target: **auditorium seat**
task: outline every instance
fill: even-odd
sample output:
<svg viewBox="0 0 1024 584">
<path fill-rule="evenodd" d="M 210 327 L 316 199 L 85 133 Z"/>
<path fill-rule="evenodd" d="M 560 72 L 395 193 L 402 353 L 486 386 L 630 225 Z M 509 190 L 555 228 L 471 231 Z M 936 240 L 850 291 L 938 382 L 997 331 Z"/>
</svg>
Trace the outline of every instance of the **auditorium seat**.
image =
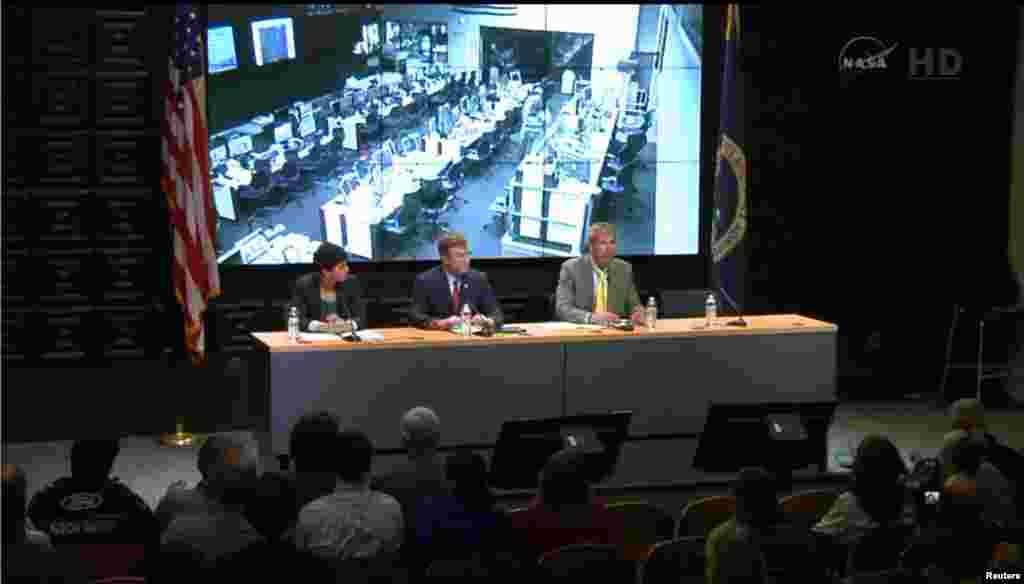
<svg viewBox="0 0 1024 584">
<path fill-rule="evenodd" d="M 443 580 L 448 581 L 466 579 L 478 579 L 485 580 L 491 578 L 490 569 L 478 558 L 469 558 L 465 559 L 451 559 L 433 560 L 426 571 L 426 579 L 431 580 Z"/>
<path fill-rule="evenodd" d="M 640 580 L 642 584 L 703 584 L 704 580 L 705 554 L 706 538 L 699 536 L 689 536 L 659 542 L 654 545 L 648 557 L 641 567 L 642 572 Z"/>
<path fill-rule="evenodd" d="M 606 504 L 607 509 L 619 515 L 622 521 L 625 533 L 624 552 L 627 559 L 639 562 L 647 558 L 654 544 L 658 542 L 672 538 L 675 527 L 675 522 L 672 516 L 661 508 L 644 501 L 632 501 Z"/>
<path fill-rule="evenodd" d="M 792 523 L 808 527 L 816 523 L 831 508 L 839 494 L 836 490 L 823 490 L 802 491 L 783 497 L 780 501 L 780 505 L 787 520 Z"/>
<path fill-rule="evenodd" d="M 625 558 L 618 546 L 603 544 L 578 544 L 561 547 L 544 553 L 538 560 L 538 566 L 543 579 L 558 579 L 571 578 L 577 582 L 600 581 L 628 584 L 634 581 L 636 573 L 634 563 Z"/>
<path fill-rule="evenodd" d="M 735 515 L 737 499 L 733 495 L 715 495 L 690 502 L 682 511 L 676 531 L 676 537 L 691 536 L 700 536 L 707 537 L 713 529 Z"/>
</svg>

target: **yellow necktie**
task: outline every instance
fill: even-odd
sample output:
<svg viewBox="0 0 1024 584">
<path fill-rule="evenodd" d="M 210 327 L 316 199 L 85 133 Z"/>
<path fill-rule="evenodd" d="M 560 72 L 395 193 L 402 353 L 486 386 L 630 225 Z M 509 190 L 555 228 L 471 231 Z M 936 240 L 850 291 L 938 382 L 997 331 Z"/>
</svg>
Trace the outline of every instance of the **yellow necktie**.
<svg viewBox="0 0 1024 584">
<path fill-rule="evenodd" d="M 594 313 L 607 312 L 607 274 L 604 270 L 594 269 L 597 276 L 597 287 L 595 291 L 595 296 Z"/>
</svg>

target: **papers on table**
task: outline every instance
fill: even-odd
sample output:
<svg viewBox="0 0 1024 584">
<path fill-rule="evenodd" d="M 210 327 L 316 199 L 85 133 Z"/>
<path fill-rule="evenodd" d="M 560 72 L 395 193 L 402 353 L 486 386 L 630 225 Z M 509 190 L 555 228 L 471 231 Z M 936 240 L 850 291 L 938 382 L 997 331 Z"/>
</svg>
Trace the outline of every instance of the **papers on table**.
<svg viewBox="0 0 1024 584">
<path fill-rule="evenodd" d="M 315 343 L 316 342 L 335 342 L 342 339 L 347 339 L 351 337 L 351 333 L 346 333 L 340 336 L 332 333 L 300 333 L 300 340 L 303 342 Z M 380 333 L 372 330 L 365 330 L 363 331 L 357 331 L 361 340 L 366 341 L 380 341 L 384 340 L 384 336 Z"/>
<path fill-rule="evenodd" d="M 575 330 L 579 329 L 596 330 L 604 328 L 602 325 L 595 325 L 579 324 L 567 322 L 548 322 L 546 323 L 538 323 L 530 325 L 529 327 L 544 330 Z"/>
<path fill-rule="evenodd" d="M 304 342 L 312 342 L 335 341 L 339 340 L 339 336 L 331 333 L 300 333 L 300 340 Z"/>
</svg>

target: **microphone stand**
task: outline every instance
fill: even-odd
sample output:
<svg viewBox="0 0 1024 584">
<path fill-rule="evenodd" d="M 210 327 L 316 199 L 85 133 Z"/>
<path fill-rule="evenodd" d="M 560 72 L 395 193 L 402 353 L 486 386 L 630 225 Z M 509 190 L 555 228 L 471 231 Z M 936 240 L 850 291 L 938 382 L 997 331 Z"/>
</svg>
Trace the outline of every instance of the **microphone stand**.
<svg viewBox="0 0 1024 584">
<path fill-rule="evenodd" d="M 734 326 L 745 327 L 749 325 L 742 317 L 742 312 L 735 302 L 725 290 L 725 289 L 719 286 L 718 290 L 727 300 L 737 314 L 737 319 L 727 322 L 727 326 Z"/>
<path fill-rule="evenodd" d="M 360 342 L 363 340 L 358 335 L 356 331 L 356 325 L 352 316 L 347 300 L 342 291 L 339 291 L 338 295 L 344 309 L 347 319 L 352 325 L 351 336 L 347 339 L 341 334 L 338 335 L 343 339 L 352 342 Z"/>
</svg>

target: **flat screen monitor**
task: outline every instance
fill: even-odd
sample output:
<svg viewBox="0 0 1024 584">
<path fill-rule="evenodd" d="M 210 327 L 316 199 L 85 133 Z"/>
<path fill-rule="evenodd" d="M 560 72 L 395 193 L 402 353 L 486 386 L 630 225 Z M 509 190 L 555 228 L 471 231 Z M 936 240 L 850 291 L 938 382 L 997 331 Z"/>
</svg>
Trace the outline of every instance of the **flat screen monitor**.
<svg viewBox="0 0 1024 584">
<path fill-rule="evenodd" d="M 228 142 L 228 147 L 232 157 L 243 155 L 248 153 L 253 150 L 252 136 L 245 135 L 237 137 Z"/>
<path fill-rule="evenodd" d="M 833 418 L 837 401 L 793 403 L 785 402 L 710 403 L 692 464 L 693 467 L 708 472 L 735 472 L 746 466 L 760 466 L 775 471 L 789 471 L 817 464 L 824 472 L 827 460 L 827 432 Z M 722 448 L 723 444 L 745 444 L 744 448 Z"/>
<path fill-rule="evenodd" d="M 216 26 L 208 29 L 207 37 L 208 57 L 208 68 L 211 75 L 233 70 L 238 68 L 238 62 L 235 44 L 233 27 L 227 26 Z"/>
<path fill-rule="evenodd" d="M 299 125 L 299 137 L 305 138 L 316 131 L 315 117 L 311 114 L 308 114 L 301 118 Z"/>
<path fill-rule="evenodd" d="M 296 59 L 295 41 L 292 18 L 278 18 L 256 21 L 251 24 L 254 58 L 258 67 L 284 60 Z"/>
<path fill-rule="evenodd" d="M 214 148 L 210 150 L 210 161 L 211 165 L 217 165 L 222 163 L 226 160 L 227 156 L 227 148 L 225 145 L 221 145 Z"/>
<path fill-rule="evenodd" d="M 285 142 L 293 137 L 292 126 L 290 122 L 286 122 L 279 125 L 274 128 L 274 142 Z"/>
<path fill-rule="evenodd" d="M 231 221 L 238 221 L 238 215 L 233 194 L 230 188 L 225 185 L 219 185 L 215 183 L 213 186 L 213 196 L 216 210 L 219 217 Z"/>
<path fill-rule="evenodd" d="M 632 412 L 628 411 L 586 414 L 554 418 L 511 420 L 502 424 L 492 460 L 490 483 L 494 487 L 504 489 L 528 489 L 537 487 L 538 475 L 550 457 L 564 448 L 579 448 L 585 453 L 588 478 L 593 484 L 607 477 L 613 472 L 618 460 L 622 444 L 627 437 Z"/>
</svg>

